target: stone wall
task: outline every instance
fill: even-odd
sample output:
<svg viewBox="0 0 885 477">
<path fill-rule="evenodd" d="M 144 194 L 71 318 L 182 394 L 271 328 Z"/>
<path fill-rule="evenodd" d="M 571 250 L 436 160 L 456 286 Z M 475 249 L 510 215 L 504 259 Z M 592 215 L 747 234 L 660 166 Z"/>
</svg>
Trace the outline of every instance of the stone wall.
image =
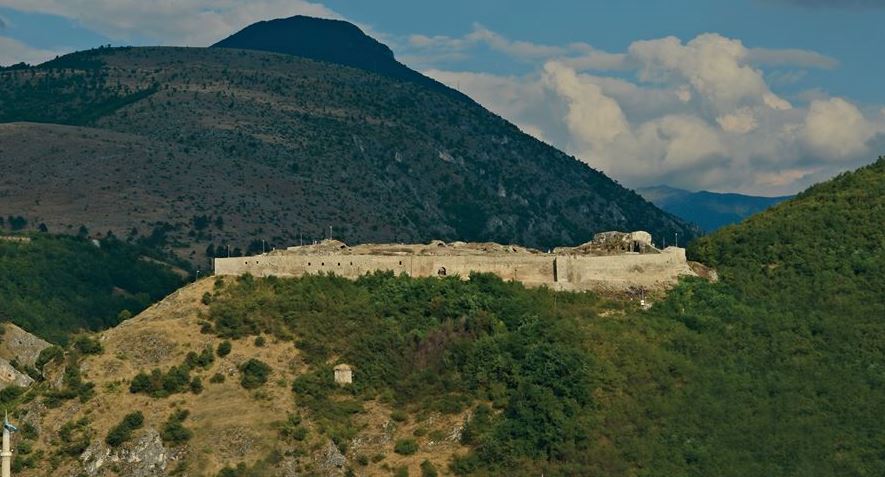
<svg viewBox="0 0 885 477">
<path fill-rule="evenodd" d="M 249 257 L 215 258 L 215 275 L 241 275 L 246 273 L 261 277 L 269 276 L 296 277 L 308 274 L 327 273 L 354 279 L 372 271 L 390 271 L 416 277 L 457 276 L 466 277 L 472 272 L 494 273 L 503 279 L 520 281 L 528 286 L 546 286 L 559 290 L 575 290 L 624 291 L 634 286 L 648 289 L 665 289 L 674 285 L 680 275 L 695 275 L 686 261 L 684 249 L 669 247 L 660 253 L 650 254 L 628 254 L 604 256 L 550 254 L 497 256 L 419 255 L 405 255 L 401 256 L 336 254 L 306 255 L 269 254 Z"/>
</svg>

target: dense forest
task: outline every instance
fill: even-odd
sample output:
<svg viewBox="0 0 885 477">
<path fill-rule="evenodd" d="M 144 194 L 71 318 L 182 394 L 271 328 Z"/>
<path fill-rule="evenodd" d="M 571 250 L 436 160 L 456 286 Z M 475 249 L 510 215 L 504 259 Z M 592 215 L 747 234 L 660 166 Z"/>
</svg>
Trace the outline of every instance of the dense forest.
<svg viewBox="0 0 885 477">
<path fill-rule="evenodd" d="M 357 432 L 348 424 L 365 399 L 384 398 L 417 415 L 430 411 L 457 412 L 472 407 L 473 417 L 461 438 L 474 452 L 451 463 L 456 474 L 503 475 L 883 475 L 885 468 L 880 449 L 885 438 L 885 354 L 882 349 L 885 335 L 885 253 L 885 159 L 871 166 L 839 177 L 746 222 L 699 240 L 691 248 L 692 256 L 719 268 L 723 280 L 713 284 L 698 279 L 686 280 L 664 300 L 645 312 L 591 295 L 529 290 L 490 276 L 473 275 L 469 281 L 404 278 L 379 273 L 353 282 L 333 277 L 314 277 L 297 280 L 242 278 L 213 297 L 210 316 L 215 334 L 231 338 L 267 333 L 293 341 L 305 353 L 313 371 L 294 379 L 295 400 L 322 421 L 332 440 L 345 443 Z M 332 384 L 329 359 L 358 364 L 355 387 L 345 392 Z"/>
<path fill-rule="evenodd" d="M 172 271 L 171 267 L 148 257 L 149 251 L 111 237 L 95 242 L 79 237 L 44 234 L 23 235 L 28 241 L 0 239 L 0 322 L 10 321 L 39 336 L 56 343 L 66 342 L 71 333 L 81 330 L 102 330 L 118 324 L 121 320 L 138 312 L 160 299 L 183 284 L 183 278 Z"/>
</svg>

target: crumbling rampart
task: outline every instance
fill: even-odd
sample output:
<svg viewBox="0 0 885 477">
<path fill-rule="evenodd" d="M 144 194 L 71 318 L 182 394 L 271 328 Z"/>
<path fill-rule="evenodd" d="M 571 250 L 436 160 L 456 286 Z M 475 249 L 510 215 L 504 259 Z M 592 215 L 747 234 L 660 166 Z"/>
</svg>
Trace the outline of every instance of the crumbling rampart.
<svg viewBox="0 0 885 477">
<path fill-rule="evenodd" d="M 589 243 L 575 248 L 558 248 L 548 253 L 521 247 L 487 243 L 477 244 L 432 242 L 426 245 L 363 245 L 348 247 L 341 242 L 325 241 L 319 244 L 291 248 L 251 257 L 215 258 L 216 275 L 241 275 L 293 277 L 323 273 L 354 278 L 376 271 L 389 271 L 414 277 L 469 276 L 471 272 L 492 273 L 506 280 L 517 280 L 529 286 L 545 286 L 558 290 L 590 290 L 620 292 L 633 289 L 658 290 L 670 288 L 683 275 L 695 275 L 687 262 L 684 249 L 674 247 L 658 250 L 651 245 L 650 240 L 632 240 L 639 233 L 633 232 L 615 240 L 609 232 L 600 243 Z"/>
</svg>

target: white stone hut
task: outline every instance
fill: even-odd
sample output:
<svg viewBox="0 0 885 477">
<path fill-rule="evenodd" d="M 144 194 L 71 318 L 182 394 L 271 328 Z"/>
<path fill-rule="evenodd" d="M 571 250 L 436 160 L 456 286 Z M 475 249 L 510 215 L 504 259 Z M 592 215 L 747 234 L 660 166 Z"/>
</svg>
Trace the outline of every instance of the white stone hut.
<svg viewBox="0 0 885 477">
<path fill-rule="evenodd" d="M 352 374 L 353 370 L 351 366 L 347 364 L 339 364 L 334 367 L 334 380 L 336 384 L 344 385 L 347 384 L 352 384 Z"/>
</svg>

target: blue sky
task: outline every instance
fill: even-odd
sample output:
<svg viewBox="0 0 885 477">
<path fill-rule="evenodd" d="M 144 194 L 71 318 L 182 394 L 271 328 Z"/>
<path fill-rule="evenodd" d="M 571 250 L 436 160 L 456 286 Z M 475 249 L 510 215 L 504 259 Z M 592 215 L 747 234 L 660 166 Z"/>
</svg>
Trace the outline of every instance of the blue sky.
<svg viewBox="0 0 885 477">
<path fill-rule="evenodd" d="M 257 20 L 301 14 L 349 19 L 392 47 L 401 61 L 465 92 L 534 135 L 580 158 L 632 187 L 663 183 L 688 188 L 768 194 L 792 193 L 839 172 L 867 163 L 885 151 L 885 66 L 880 47 L 885 44 L 885 0 L 687 0 L 655 1 L 504 0 L 427 2 L 400 0 L 327 0 L 319 3 L 300 0 L 180 0 L 175 2 L 140 0 L 0 0 L 0 64 L 40 61 L 61 53 L 101 45 L 206 45 Z"/>
</svg>

